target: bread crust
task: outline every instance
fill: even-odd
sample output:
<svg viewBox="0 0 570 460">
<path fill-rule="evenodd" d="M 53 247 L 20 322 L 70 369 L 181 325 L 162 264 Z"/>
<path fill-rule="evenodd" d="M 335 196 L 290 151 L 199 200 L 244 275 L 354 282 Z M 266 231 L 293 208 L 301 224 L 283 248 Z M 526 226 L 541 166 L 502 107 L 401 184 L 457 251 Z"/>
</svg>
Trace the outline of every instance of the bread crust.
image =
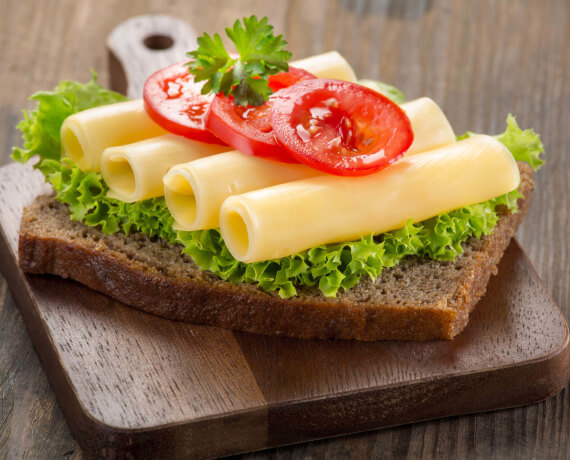
<svg viewBox="0 0 570 460">
<path fill-rule="evenodd" d="M 472 239 L 466 245 L 466 255 L 454 263 L 407 261 L 400 268 L 385 269 L 378 281 L 363 280 L 353 293 L 342 293 L 332 300 L 310 290 L 292 298 L 284 299 L 247 284 L 233 285 L 205 272 L 200 272 L 191 262 L 180 259 L 180 267 L 165 266 L 150 256 L 143 260 L 128 247 L 123 247 L 119 236 L 114 240 L 97 230 L 68 220 L 66 207 L 51 197 L 40 197 L 23 212 L 19 242 L 19 264 L 26 273 L 51 274 L 72 279 L 128 305 L 165 318 L 249 332 L 302 338 L 374 340 L 416 340 L 451 339 L 467 326 L 470 313 L 484 293 L 491 275 L 497 273 L 497 265 L 529 206 L 529 200 L 533 187 L 532 172 L 528 165 L 519 163 L 522 180 L 520 190 L 524 197 L 519 200 L 519 213 L 512 214 L 503 210 L 494 233 L 478 240 Z M 426 271 L 442 269 L 458 272 L 455 278 L 428 298 L 393 300 L 386 288 L 394 286 L 394 278 L 403 286 L 407 282 L 396 274 L 407 267 Z M 141 243 L 150 252 L 170 251 L 163 242 L 145 240 Z"/>
</svg>

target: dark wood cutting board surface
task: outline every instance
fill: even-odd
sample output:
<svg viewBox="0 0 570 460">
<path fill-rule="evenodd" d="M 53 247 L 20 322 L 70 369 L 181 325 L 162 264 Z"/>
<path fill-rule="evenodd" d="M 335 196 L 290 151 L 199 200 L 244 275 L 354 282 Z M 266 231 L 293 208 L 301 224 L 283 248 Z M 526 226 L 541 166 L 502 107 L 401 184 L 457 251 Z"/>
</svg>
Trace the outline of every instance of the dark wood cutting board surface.
<svg viewBox="0 0 570 460">
<path fill-rule="evenodd" d="M 492 278 L 487 294 L 477 307 L 466 330 L 453 341 L 364 343 L 348 341 L 311 341 L 261 336 L 164 320 L 127 307 L 71 281 L 45 276 L 26 276 L 17 267 L 17 241 L 20 216 L 24 206 L 47 189 L 40 174 L 25 166 L 11 165 L 0 169 L 0 267 L 19 305 L 26 324 L 73 432 L 87 456 L 112 457 L 128 454 L 168 458 L 216 456 L 439 417 L 522 405 L 540 400 L 559 392 L 568 382 L 570 355 L 567 324 L 516 241 L 512 242 L 501 263 L 498 275 Z"/>
</svg>

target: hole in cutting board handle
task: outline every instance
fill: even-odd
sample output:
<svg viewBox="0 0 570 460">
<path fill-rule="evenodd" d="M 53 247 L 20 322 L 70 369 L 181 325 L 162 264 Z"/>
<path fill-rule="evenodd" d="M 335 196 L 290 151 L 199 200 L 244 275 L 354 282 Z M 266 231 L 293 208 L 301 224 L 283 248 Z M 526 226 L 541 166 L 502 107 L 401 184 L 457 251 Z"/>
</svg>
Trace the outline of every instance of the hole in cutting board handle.
<svg viewBox="0 0 570 460">
<path fill-rule="evenodd" d="M 118 90 L 126 92 L 129 97 L 134 98 L 140 97 L 147 77 L 167 64 L 179 61 L 181 56 L 185 51 L 194 47 L 197 37 L 195 30 L 183 20 L 165 15 L 144 15 L 131 18 L 121 23 L 114 28 L 107 39 L 107 46 L 109 53 L 109 68 L 112 88 Z"/>
<path fill-rule="evenodd" d="M 165 50 L 171 48 L 174 44 L 174 39 L 167 35 L 158 34 L 154 34 L 146 37 L 143 41 L 144 45 L 149 49 L 154 50 Z"/>
</svg>

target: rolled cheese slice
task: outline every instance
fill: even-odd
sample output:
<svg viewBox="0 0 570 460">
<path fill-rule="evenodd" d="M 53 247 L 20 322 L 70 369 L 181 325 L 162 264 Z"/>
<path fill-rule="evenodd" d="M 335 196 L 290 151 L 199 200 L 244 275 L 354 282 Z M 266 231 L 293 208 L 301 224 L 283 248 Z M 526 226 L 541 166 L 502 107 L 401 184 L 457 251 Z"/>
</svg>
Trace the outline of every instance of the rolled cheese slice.
<svg viewBox="0 0 570 460">
<path fill-rule="evenodd" d="M 423 97 L 405 103 L 401 105 L 408 116 L 411 122 L 414 135 L 414 141 L 406 153 L 406 156 L 414 155 L 447 145 L 456 142 L 456 136 L 447 118 L 439 106 L 431 99 L 427 97 Z"/>
<path fill-rule="evenodd" d="M 242 262 L 253 262 L 283 257 L 322 244 L 355 240 L 363 235 L 376 234 L 403 227 L 409 219 L 417 222 L 460 207 L 484 201 L 515 189 L 521 182 L 517 165 L 508 149 L 492 137 L 480 135 L 425 153 L 406 157 L 378 173 L 363 177 L 353 178 L 327 175 L 288 183 L 227 198 L 220 211 L 220 224 L 222 236 L 233 256 Z"/>
<path fill-rule="evenodd" d="M 70 158 L 83 170 L 88 170 L 96 172 L 100 172 L 100 161 L 103 151 L 108 147 L 127 144 L 162 135 L 167 133 L 161 127 L 151 120 L 144 109 L 142 100 L 134 100 L 94 108 L 82 111 L 72 115 L 65 119 L 61 129 L 61 141 L 64 155 Z"/>
<path fill-rule="evenodd" d="M 219 227 L 219 211 L 224 200 L 229 196 L 279 184 L 315 176 L 322 173 L 304 165 L 283 163 L 246 155 L 236 151 L 232 151 L 175 166 L 164 176 L 164 192 L 167 205 L 175 220 L 175 230 L 199 230 Z"/>
<path fill-rule="evenodd" d="M 101 170 L 102 176 L 109 188 L 107 196 L 127 202 L 138 201 L 164 195 L 163 177 L 172 166 L 227 151 L 230 147 L 203 143 L 172 134 L 164 135 L 129 144 L 108 148 L 104 150 L 101 161 Z"/>
<path fill-rule="evenodd" d="M 354 71 L 348 62 L 336 51 L 332 51 L 313 56 L 303 59 L 291 62 L 291 66 L 306 70 L 319 78 L 326 78 L 342 80 L 353 82 L 357 81 Z"/>
</svg>

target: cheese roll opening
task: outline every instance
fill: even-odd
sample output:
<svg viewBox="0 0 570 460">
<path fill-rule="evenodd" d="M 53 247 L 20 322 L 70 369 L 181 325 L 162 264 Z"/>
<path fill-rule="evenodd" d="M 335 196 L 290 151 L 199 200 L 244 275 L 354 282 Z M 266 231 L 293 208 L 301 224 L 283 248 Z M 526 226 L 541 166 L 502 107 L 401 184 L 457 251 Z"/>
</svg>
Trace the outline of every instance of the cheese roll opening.
<svg viewBox="0 0 570 460">
<path fill-rule="evenodd" d="M 225 235 L 224 240 L 232 255 L 239 260 L 248 260 L 250 249 L 250 233 L 249 229 L 252 225 L 248 225 L 249 215 L 246 210 L 239 207 L 233 207 L 220 214 L 220 226 L 223 233 Z"/>
<path fill-rule="evenodd" d="M 101 161 L 101 171 L 103 178 L 110 187 L 107 196 L 128 202 L 140 201 L 164 195 L 164 177 L 172 167 L 194 161 L 209 155 L 216 154 L 227 147 L 206 144 L 171 134 L 164 135 L 129 144 L 107 148 L 103 153 Z"/>
<path fill-rule="evenodd" d="M 108 196 L 126 201 L 136 201 L 136 185 L 137 183 L 133 166 L 127 158 L 119 153 L 112 153 L 111 150 L 102 163 L 102 171 L 105 180 L 110 189 Z"/>
<path fill-rule="evenodd" d="M 197 199 L 195 193 L 196 188 L 192 183 L 192 178 L 183 171 L 170 171 L 164 178 L 164 190 L 166 203 L 171 213 L 175 220 L 174 230 L 193 230 L 197 226 L 199 209 L 198 210 Z"/>
<path fill-rule="evenodd" d="M 64 122 L 61 131 L 61 140 L 63 151 L 78 165 L 80 169 L 85 170 L 90 167 L 90 162 L 85 153 L 88 148 L 87 136 L 81 130 L 80 126 L 73 124 L 73 122 Z"/>
<path fill-rule="evenodd" d="M 129 144 L 165 134 L 165 130 L 150 119 L 144 108 L 142 100 L 134 100 L 95 107 L 75 113 L 66 118 L 61 127 L 61 137 L 63 154 L 71 158 L 83 170 L 99 172 L 101 168 L 101 158 L 105 149 L 111 147 Z"/>
</svg>

